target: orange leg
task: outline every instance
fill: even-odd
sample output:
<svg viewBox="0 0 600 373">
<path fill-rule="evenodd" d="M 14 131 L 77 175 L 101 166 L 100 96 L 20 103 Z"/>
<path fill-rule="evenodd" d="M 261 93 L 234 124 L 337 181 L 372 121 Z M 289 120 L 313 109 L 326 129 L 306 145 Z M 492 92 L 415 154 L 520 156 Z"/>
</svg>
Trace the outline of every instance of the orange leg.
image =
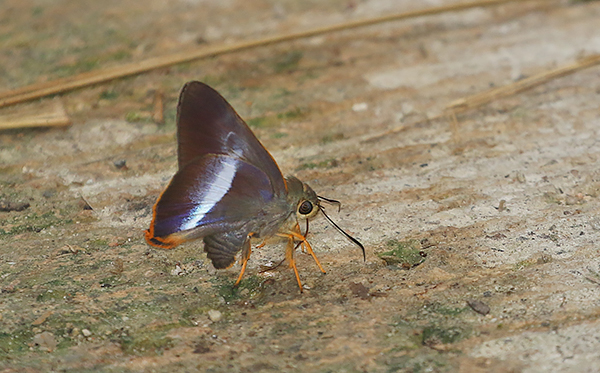
<svg viewBox="0 0 600 373">
<path fill-rule="evenodd" d="M 292 237 L 296 239 L 302 243 L 303 248 L 305 248 L 308 253 L 312 256 L 322 273 L 326 273 L 316 256 L 311 246 L 304 236 L 303 237 L 300 233 L 291 231 L 291 232 L 284 234 L 278 234 L 281 236 L 288 237 Z"/>
<path fill-rule="evenodd" d="M 294 232 L 299 233 L 297 234 L 302 235 L 300 228 L 299 223 L 296 223 L 295 227 L 294 228 Z M 300 241 L 302 242 L 301 249 L 303 251 L 301 252 L 306 253 L 306 247 L 304 243 L 306 240 L 306 236 L 303 236 L 304 238 L 305 239 Z M 307 233 L 308 235 L 308 232 Z"/>
<path fill-rule="evenodd" d="M 310 244 L 306 240 L 302 242 L 302 246 L 304 247 L 305 246 L 306 247 L 306 251 L 312 256 L 317 265 L 321 271 L 321 272 L 325 274 L 326 272 L 323 268 L 315 254 Z"/>
<path fill-rule="evenodd" d="M 293 236 L 289 235 L 287 235 L 288 239 L 288 244 L 286 250 L 286 259 L 288 260 L 290 267 L 292 267 L 294 271 L 297 282 L 301 293 L 303 292 L 303 288 L 299 275 L 295 261 L 294 256 L 294 252 L 296 248 L 294 244 L 294 240 Z"/>
<path fill-rule="evenodd" d="M 293 269 L 301 292 L 303 292 L 302 284 L 299 275 L 295 261 L 294 257 L 294 253 L 297 247 L 301 244 L 303 248 L 312 256 L 322 273 L 326 273 L 316 256 L 311 246 L 303 235 L 298 232 L 291 231 L 283 233 L 278 233 L 277 236 L 288 238 L 288 244 L 286 250 L 286 258 L 289 264 Z M 295 240 L 299 241 L 300 244 L 294 245 Z M 295 228 L 299 228 L 298 224 Z"/>
<path fill-rule="evenodd" d="M 242 267 L 240 273 L 234 286 L 238 286 L 241 281 L 242 278 L 252 251 L 251 246 L 250 239 L 252 235 L 251 233 L 247 238 L 245 245 L 242 251 L 241 262 L 242 260 Z"/>
</svg>

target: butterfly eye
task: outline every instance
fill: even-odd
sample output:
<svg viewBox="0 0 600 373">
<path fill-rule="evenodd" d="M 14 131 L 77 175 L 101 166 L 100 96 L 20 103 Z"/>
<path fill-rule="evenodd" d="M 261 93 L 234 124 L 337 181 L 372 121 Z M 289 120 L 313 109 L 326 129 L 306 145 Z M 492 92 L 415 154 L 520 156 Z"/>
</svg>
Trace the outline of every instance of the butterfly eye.
<svg viewBox="0 0 600 373">
<path fill-rule="evenodd" d="M 311 213 L 313 209 L 313 204 L 309 201 L 306 201 L 302 202 L 298 209 L 298 212 L 303 215 L 307 215 Z"/>
</svg>

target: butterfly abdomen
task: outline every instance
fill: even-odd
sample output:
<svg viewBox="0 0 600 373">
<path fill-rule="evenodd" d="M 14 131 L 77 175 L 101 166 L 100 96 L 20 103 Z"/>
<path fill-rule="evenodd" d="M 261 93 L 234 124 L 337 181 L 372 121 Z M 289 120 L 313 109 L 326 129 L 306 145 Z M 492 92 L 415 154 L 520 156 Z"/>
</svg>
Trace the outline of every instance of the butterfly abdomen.
<svg viewBox="0 0 600 373">
<path fill-rule="evenodd" d="M 224 232 L 226 233 L 216 234 L 204 237 L 204 250 L 216 269 L 223 269 L 228 268 L 234 264 L 236 255 L 243 247 L 249 239 L 248 234 L 240 234 L 236 232 Z"/>
</svg>

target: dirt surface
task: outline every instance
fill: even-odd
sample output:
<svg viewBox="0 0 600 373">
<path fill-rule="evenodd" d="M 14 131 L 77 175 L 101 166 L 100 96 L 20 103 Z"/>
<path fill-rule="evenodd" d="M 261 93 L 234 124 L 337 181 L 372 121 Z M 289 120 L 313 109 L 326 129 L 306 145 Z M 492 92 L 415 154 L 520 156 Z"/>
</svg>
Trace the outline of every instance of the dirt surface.
<svg viewBox="0 0 600 373">
<path fill-rule="evenodd" d="M 600 70 L 593 67 L 452 119 L 438 116 L 449 102 L 600 52 L 600 2 L 539 1 L 406 20 L 232 54 L 152 72 L 56 97 L 74 120 L 70 128 L 0 131 L 0 207 L 0 234 L 0 372 L 74 371 L 151 372 L 197 371 L 218 372 L 479 372 L 597 371 L 600 364 L 600 141 Z M 341 213 L 330 208 L 332 218 L 366 245 L 367 259 L 320 217 L 311 224 L 310 242 L 328 273 L 323 276 L 309 256 L 298 252 L 298 265 L 306 290 L 300 294 L 292 271 L 284 265 L 262 274 L 260 270 L 283 259 L 282 246 L 274 244 L 254 252 L 241 287 L 231 288 L 240 268 L 214 271 L 197 241 L 167 252 L 147 246 L 142 236 L 150 221 L 151 206 L 176 169 L 175 104 L 179 89 L 188 80 L 202 80 L 219 90 L 245 118 L 286 174 L 294 174 L 322 195 L 343 201 Z M 414 1 L 207 1 L 195 0 L 135 2 L 75 0 L 40 1 L 4 0 L 0 12 L 0 86 L 9 88 L 213 43 L 248 39 L 426 6 Z M 154 92 L 165 92 L 165 124 L 152 122 Z M 1 114 L 31 112 L 54 102 L 48 99 L 3 110 Z"/>
</svg>

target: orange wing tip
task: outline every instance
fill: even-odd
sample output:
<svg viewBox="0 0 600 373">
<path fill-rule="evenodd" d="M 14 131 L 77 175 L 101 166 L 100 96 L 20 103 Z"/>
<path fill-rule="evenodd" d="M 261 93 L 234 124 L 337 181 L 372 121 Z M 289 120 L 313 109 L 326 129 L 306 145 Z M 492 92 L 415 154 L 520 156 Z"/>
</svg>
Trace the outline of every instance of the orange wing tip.
<svg viewBox="0 0 600 373">
<path fill-rule="evenodd" d="M 150 230 L 145 230 L 145 237 L 146 241 L 149 245 L 165 249 L 171 249 L 177 246 L 185 241 L 185 240 L 178 236 L 174 234 L 164 237 L 154 237 Z"/>
</svg>

